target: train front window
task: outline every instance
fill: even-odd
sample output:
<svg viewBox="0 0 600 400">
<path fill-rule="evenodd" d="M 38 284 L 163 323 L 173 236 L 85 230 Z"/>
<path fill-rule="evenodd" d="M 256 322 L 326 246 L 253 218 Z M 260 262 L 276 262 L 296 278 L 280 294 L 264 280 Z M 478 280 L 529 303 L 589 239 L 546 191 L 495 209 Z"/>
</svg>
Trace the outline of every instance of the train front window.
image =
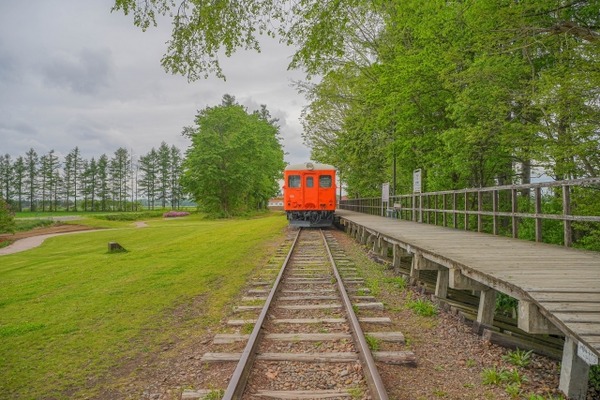
<svg viewBox="0 0 600 400">
<path fill-rule="evenodd" d="M 300 188 L 301 186 L 301 179 L 300 175 L 289 175 L 288 178 L 288 187 L 291 188 Z"/>
<path fill-rule="evenodd" d="M 329 175 L 323 175 L 319 176 L 319 187 L 322 188 L 331 188 L 332 186 L 332 177 Z"/>
<path fill-rule="evenodd" d="M 306 187 L 309 188 L 315 187 L 314 186 L 314 181 L 313 177 L 310 176 L 306 178 Z"/>
</svg>

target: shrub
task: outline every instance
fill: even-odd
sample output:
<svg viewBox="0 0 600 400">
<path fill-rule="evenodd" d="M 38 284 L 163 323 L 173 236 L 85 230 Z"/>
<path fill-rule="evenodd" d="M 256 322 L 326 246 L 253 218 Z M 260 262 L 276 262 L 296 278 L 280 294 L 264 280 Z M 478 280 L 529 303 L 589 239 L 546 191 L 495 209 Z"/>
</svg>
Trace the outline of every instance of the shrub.
<svg viewBox="0 0 600 400">
<path fill-rule="evenodd" d="M 0 233 L 14 233 L 15 228 L 14 213 L 10 208 L 8 204 L 4 199 L 0 197 Z"/>
<path fill-rule="evenodd" d="M 187 216 L 191 213 L 183 211 L 173 211 L 173 210 L 163 214 L 163 217 L 166 218 L 182 217 Z"/>
<path fill-rule="evenodd" d="M 438 311 L 437 306 L 431 302 L 426 300 L 418 299 L 417 300 L 409 301 L 407 304 L 408 308 L 412 309 L 417 315 L 424 316 L 433 316 L 437 315 Z"/>
<path fill-rule="evenodd" d="M 526 367 L 531 363 L 531 358 L 532 350 L 528 351 L 518 349 L 514 351 L 509 351 L 508 354 L 504 355 L 502 358 L 513 365 L 520 367 Z"/>
</svg>

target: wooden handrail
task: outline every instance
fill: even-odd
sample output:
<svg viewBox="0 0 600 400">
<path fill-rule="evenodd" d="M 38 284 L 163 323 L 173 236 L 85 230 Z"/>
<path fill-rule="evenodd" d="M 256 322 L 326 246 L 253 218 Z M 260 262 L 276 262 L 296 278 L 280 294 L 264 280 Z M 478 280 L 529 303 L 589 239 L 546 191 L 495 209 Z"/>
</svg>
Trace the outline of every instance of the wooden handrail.
<svg viewBox="0 0 600 400">
<path fill-rule="evenodd" d="M 563 244 L 569 247 L 573 245 L 572 222 L 600 222 L 600 216 L 592 215 L 572 215 L 573 205 L 571 201 L 573 187 L 589 187 L 600 186 L 600 178 L 584 178 L 586 179 L 568 180 L 477 188 L 470 188 L 446 191 L 428 192 L 391 196 L 386 211 L 381 198 L 377 197 L 344 200 L 340 202 L 339 208 L 376 215 L 392 214 L 397 218 L 439 225 L 438 213 L 442 216 L 442 226 L 458 228 L 459 222 L 457 217 L 462 215 L 463 219 L 462 224 L 464 229 L 470 229 L 472 215 L 476 217 L 476 230 L 482 233 L 484 225 L 484 217 L 492 217 L 492 234 L 499 235 L 500 218 L 510 218 L 511 236 L 518 239 L 521 219 L 533 219 L 535 223 L 535 240 L 541 242 L 543 237 L 542 230 L 542 220 L 557 220 L 563 222 Z M 561 189 L 562 214 L 550 214 L 542 212 L 544 190 L 550 188 Z M 525 192 L 534 201 L 527 204 L 534 207 L 526 212 L 519 212 L 519 197 Z M 504 210 L 501 210 L 501 192 L 508 192 L 508 200 L 504 202 Z M 461 195 L 463 199 L 461 206 L 457 200 Z M 485 200 L 491 194 L 491 200 Z"/>
</svg>

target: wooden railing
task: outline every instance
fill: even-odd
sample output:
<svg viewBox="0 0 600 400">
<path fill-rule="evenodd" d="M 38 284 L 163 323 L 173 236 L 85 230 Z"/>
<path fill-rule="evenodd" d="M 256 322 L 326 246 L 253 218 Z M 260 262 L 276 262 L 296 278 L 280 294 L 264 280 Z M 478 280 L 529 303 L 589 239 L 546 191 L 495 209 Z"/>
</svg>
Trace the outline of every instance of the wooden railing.
<svg viewBox="0 0 600 400">
<path fill-rule="evenodd" d="M 574 234 L 595 230 L 600 234 L 600 178 L 589 178 L 576 180 L 547 182 L 517 185 L 511 185 L 391 196 L 389 203 L 383 203 L 381 198 L 351 199 L 340 201 L 339 208 L 353 211 L 462 229 L 535 240 L 562 244 L 569 247 L 573 245 Z M 557 224 L 562 225 L 562 238 L 556 238 Z M 543 230 L 551 232 L 553 237 L 545 241 Z M 580 223 L 579 229 L 574 229 L 573 223 Z M 520 230 L 525 228 L 526 232 L 520 235 Z"/>
</svg>

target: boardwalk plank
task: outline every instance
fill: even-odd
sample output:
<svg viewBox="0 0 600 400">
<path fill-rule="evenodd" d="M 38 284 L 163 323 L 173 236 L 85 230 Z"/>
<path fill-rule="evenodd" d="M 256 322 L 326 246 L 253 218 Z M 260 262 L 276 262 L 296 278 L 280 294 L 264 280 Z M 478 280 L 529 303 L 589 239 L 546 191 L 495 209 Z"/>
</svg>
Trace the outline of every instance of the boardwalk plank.
<svg viewBox="0 0 600 400">
<path fill-rule="evenodd" d="M 398 243 L 411 254 L 418 253 L 445 266 L 459 269 L 469 278 L 506 293 L 534 303 L 550 314 L 552 319 L 565 334 L 572 335 L 579 341 L 588 344 L 599 356 L 597 336 L 600 332 L 600 253 L 473 232 L 375 216 L 341 210 L 337 214 L 344 220 L 366 228 L 393 243 Z"/>
</svg>

